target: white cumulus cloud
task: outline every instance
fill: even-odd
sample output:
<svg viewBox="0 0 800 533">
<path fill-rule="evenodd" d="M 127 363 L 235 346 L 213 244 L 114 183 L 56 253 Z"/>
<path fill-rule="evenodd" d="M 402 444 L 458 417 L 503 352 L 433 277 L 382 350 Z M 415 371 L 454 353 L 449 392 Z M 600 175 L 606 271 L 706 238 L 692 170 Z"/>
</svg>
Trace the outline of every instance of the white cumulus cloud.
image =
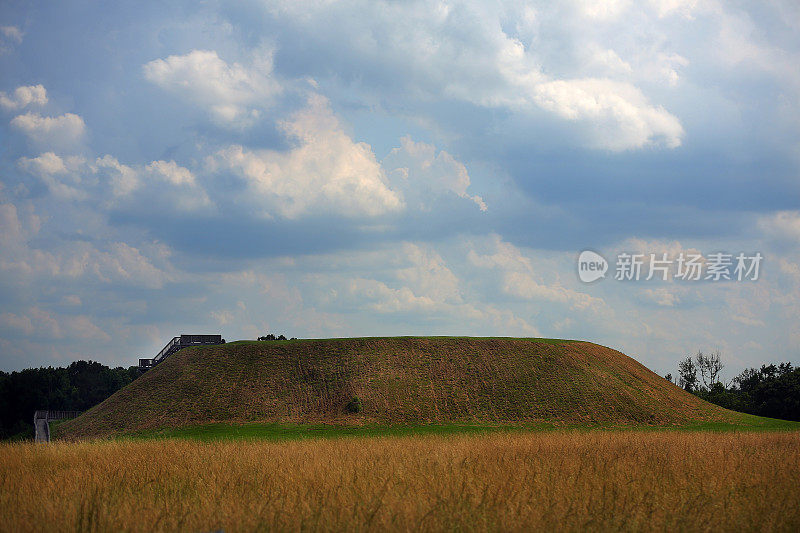
<svg viewBox="0 0 800 533">
<path fill-rule="evenodd" d="M 337 214 L 350 217 L 375 216 L 400 210 L 404 202 L 387 184 L 385 175 L 370 146 L 365 143 L 355 142 L 343 131 L 338 119 L 331 110 L 326 99 L 320 96 L 312 96 L 308 106 L 280 125 L 285 133 L 301 144 L 287 152 L 268 150 L 249 150 L 236 144 L 219 152 L 210 161 L 212 168 L 231 170 L 245 179 L 253 195 L 253 199 L 267 215 L 275 214 L 288 218 L 295 218 L 308 214 Z"/>
<path fill-rule="evenodd" d="M 659 306 L 664 307 L 675 307 L 680 301 L 679 296 L 675 293 L 675 289 L 669 289 L 661 287 L 663 288 L 649 289 L 643 289 L 640 293 L 641 298 L 646 301 L 654 303 Z"/>
<path fill-rule="evenodd" d="M 27 113 L 16 117 L 11 120 L 11 125 L 22 132 L 32 141 L 43 146 L 65 147 L 74 146 L 81 142 L 86 133 L 86 127 L 82 118 L 76 114 L 70 113 L 54 117 L 45 117 L 35 113 Z"/>
<path fill-rule="evenodd" d="M 684 131 L 679 120 L 660 106 L 651 106 L 641 91 L 631 84 L 604 79 L 585 79 L 557 80 L 537 85 L 534 90 L 534 100 L 543 108 L 571 121 L 584 121 L 591 126 L 590 141 L 594 146 L 615 151 L 641 147 L 645 145 L 660 142 L 671 148 L 680 147 Z"/>
<path fill-rule="evenodd" d="M 147 165 L 145 169 L 152 176 L 169 184 L 173 191 L 163 191 L 159 193 L 173 198 L 173 203 L 179 210 L 190 211 L 211 205 L 211 202 L 205 190 L 198 184 L 194 175 L 189 169 L 180 166 L 174 161 L 157 160 Z"/>
<path fill-rule="evenodd" d="M 286 3 L 269 7 L 275 17 L 305 37 L 310 46 L 320 46 L 319 52 L 347 71 L 338 75 L 359 87 L 379 79 L 375 94 L 384 94 L 387 108 L 402 102 L 413 103 L 460 100 L 484 107 L 509 110 L 520 120 L 540 120 L 543 111 L 575 124 L 570 128 L 579 143 L 600 149 L 622 151 L 652 145 L 674 148 L 681 144 L 684 134 L 680 119 L 641 91 L 652 79 L 641 67 L 676 55 L 657 31 L 659 13 L 685 12 L 688 3 L 677 0 L 651 6 L 624 0 L 582 1 L 533 5 L 517 2 L 488 3 L 476 1 L 449 3 L 432 2 L 380 3 L 358 1 L 318 3 L 310 11 L 304 3 Z M 666 77 L 668 84 L 677 84 L 679 60 L 666 61 L 667 69 L 658 77 Z M 647 29 L 624 40 L 613 36 L 625 35 L 624 26 L 641 22 Z M 386 78 L 391 72 L 394 91 L 385 92 Z"/>
<path fill-rule="evenodd" d="M 46 152 L 34 158 L 21 157 L 17 163 L 23 169 L 42 180 L 54 195 L 68 199 L 83 199 L 87 197 L 86 191 L 82 190 L 81 170 L 85 167 L 85 161 L 82 157 L 74 156 L 63 158 L 52 152 Z"/>
<path fill-rule="evenodd" d="M 21 86 L 15 89 L 13 93 L 9 95 L 0 91 L 0 107 L 6 110 L 18 110 L 26 107 L 29 105 L 34 105 L 41 106 L 47 104 L 48 100 L 46 90 L 41 84 L 31 86 Z"/>
<path fill-rule="evenodd" d="M 108 154 L 100 158 L 96 158 L 94 170 L 104 178 L 110 186 L 113 196 L 118 197 L 127 195 L 138 189 L 141 185 L 141 181 L 137 171 L 131 167 L 121 163 L 114 157 Z"/>
<path fill-rule="evenodd" d="M 167 161 L 160 160 L 154 161 L 147 165 L 146 169 L 161 176 L 166 180 L 174 185 L 195 185 L 195 178 L 191 171 L 178 165 L 173 161 Z"/>
<path fill-rule="evenodd" d="M 800 211 L 781 211 L 770 215 L 762 216 L 758 221 L 758 226 L 761 231 L 770 236 L 795 242 L 800 243 Z"/>
<path fill-rule="evenodd" d="M 23 39 L 23 33 L 17 26 L 0 26 L 0 54 L 10 53 L 16 45 L 21 44 Z"/>
<path fill-rule="evenodd" d="M 549 284 L 545 282 L 536 274 L 533 263 L 530 258 L 526 257 L 519 248 L 510 243 L 506 242 L 498 235 L 494 234 L 490 239 L 490 250 L 483 255 L 473 248 L 468 251 L 468 260 L 477 267 L 496 270 L 501 274 L 500 287 L 505 294 L 528 300 L 540 300 L 560 303 L 569 305 L 572 309 L 597 311 L 606 306 L 602 299 L 565 287 L 558 281 Z"/>
<path fill-rule="evenodd" d="M 0 34 L 5 38 L 18 44 L 22 42 L 23 37 L 23 33 L 18 27 L 14 26 L 0 26 Z"/>
<path fill-rule="evenodd" d="M 465 166 L 444 150 L 437 152 L 434 145 L 414 141 L 407 136 L 401 139 L 401 147 L 395 149 L 381 162 L 386 171 L 400 177 L 395 183 L 402 189 L 407 200 L 413 199 L 424 208 L 430 208 L 429 202 L 438 194 L 445 192 L 453 193 L 460 197 L 473 201 L 481 211 L 486 211 L 487 207 L 481 196 L 468 194 L 467 190 L 471 182 L 468 172 Z"/>
<path fill-rule="evenodd" d="M 272 58 L 270 53 L 259 57 L 248 67 L 236 62 L 228 64 L 213 50 L 194 50 L 184 55 L 173 55 L 163 59 L 157 59 L 144 65 L 143 70 L 146 79 L 164 89 L 189 99 L 208 110 L 213 120 L 219 124 L 227 127 L 240 128 L 250 126 L 259 118 L 261 110 L 271 105 L 273 99 L 282 89 L 272 76 Z"/>
</svg>

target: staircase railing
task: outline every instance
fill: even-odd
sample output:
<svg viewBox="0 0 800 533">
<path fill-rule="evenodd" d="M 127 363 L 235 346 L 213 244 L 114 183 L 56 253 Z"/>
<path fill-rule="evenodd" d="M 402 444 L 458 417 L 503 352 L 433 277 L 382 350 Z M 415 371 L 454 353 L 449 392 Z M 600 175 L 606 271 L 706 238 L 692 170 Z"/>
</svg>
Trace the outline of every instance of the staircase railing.
<svg viewBox="0 0 800 533">
<path fill-rule="evenodd" d="M 153 359 L 153 364 L 159 363 L 161 359 L 167 355 L 170 350 L 180 342 L 180 336 L 176 336 L 169 342 L 167 344 Z"/>
<path fill-rule="evenodd" d="M 225 340 L 219 335 L 182 335 L 172 338 L 153 359 L 143 358 L 139 358 L 139 370 L 142 372 L 149 370 L 169 356 L 173 353 L 183 348 L 192 346 L 207 345 L 224 344 Z"/>
<path fill-rule="evenodd" d="M 81 414 L 81 411 L 69 410 L 36 410 L 34 415 L 35 442 L 50 442 L 50 430 L 49 423 L 50 421 L 75 418 Z"/>
<path fill-rule="evenodd" d="M 76 418 L 83 412 L 75 410 L 36 410 L 34 414 L 34 420 L 38 420 L 40 419 L 48 421 Z"/>
</svg>

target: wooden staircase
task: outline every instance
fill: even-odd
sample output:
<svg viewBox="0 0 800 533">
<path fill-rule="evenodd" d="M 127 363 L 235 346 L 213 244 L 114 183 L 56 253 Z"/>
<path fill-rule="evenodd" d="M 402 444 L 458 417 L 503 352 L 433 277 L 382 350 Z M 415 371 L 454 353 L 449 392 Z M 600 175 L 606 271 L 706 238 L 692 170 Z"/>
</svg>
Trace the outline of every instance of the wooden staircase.
<svg viewBox="0 0 800 533">
<path fill-rule="evenodd" d="M 144 372 L 152 368 L 177 351 L 187 347 L 203 345 L 213 345 L 224 344 L 226 341 L 219 335 L 182 335 L 174 337 L 165 346 L 154 358 L 150 359 L 139 358 L 139 371 Z"/>
<path fill-rule="evenodd" d="M 37 410 L 34 414 L 35 442 L 50 442 L 50 434 L 49 421 L 75 418 L 82 413 L 79 411 L 65 411 L 61 410 L 57 411 L 45 410 Z"/>
</svg>

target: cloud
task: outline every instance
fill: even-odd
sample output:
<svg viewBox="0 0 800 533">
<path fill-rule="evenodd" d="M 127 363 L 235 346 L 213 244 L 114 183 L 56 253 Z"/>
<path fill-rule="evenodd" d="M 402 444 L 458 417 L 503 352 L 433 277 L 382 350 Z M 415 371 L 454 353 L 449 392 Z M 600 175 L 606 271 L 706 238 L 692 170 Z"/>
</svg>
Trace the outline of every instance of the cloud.
<svg viewBox="0 0 800 533">
<path fill-rule="evenodd" d="M 663 307 L 674 307 L 680 302 L 680 298 L 675 294 L 674 289 L 670 290 L 671 289 L 663 288 L 649 289 L 643 289 L 640 293 L 641 298 L 645 301 L 650 302 Z"/>
<path fill-rule="evenodd" d="M 18 167 L 39 178 L 55 197 L 72 200 L 84 200 L 91 198 L 99 203 L 96 207 L 107 209 L 139 202 L 138 211 L 156 206 L 187 212 L 210 206 L 211 202 L 206 192 L 198 183 L 194 174 L 188 169 L 179 165 L 174 161 L 156 160 L 144 166 L 132 166 L 121 163 L 118 159 L 107 154 L 90 163 L 82 156 L 60 156 L 52 152 L 46 152 L 34 158 L 21 157 L 18 161 Z"/>
<path fill-rule="evenodd" d="M 628 8 L 630 4 L 630 0 L 578 0 L 577 4 L 581 13 L 588 18 L 603 20 L 615 19 L 622 15 Z"/>
<path fill-rule="evenodd" d="M 642 255 L 641 277 L 646 278 L 650 276 L 650 270 L 651 260 L 655 259 L 654 266 L 659 266 L 658 262 L 663 260 L 663 254 L 667 255 L 666 259 L 672 262 L 667 273 L 667 281 L 673 282 L 677 267 L 674 262 L 682 255 L 685 259 L 694 256 L 701 256 L 698 262 L 705 265 L 707 259 L 702 250 L 695 247 L 688 247 L 676 240 L 670 241 L 654 239 L 648 240 L 635 237 L 630 237 L 615 245 L 610 255 L 606 257 L 610 260 L 612 270 L 617 257 L 620 253 L 637 254 Z M 662 279 L 662 272 L 654 268 L 653 277 L 657 279 Z M 613 277 L 615 272 L 610 272 L 609 276 Z M 706 254 L 711 252 L 705 250 Z"/>
<path fill-rule="evenodd" d="M 113 197 L 122 197 L 130 194 L 141 186 L 141 181 L 136 170 L 129 166 L 121 163 L 114 157 L 108 154 L 95 161 L 94 168 L 95 172 L 104 177 L 109 182 Z"/>
<path fill-rule="evenodd" d="M 173 185 L 188 185 L 192 186 L 196 184 L 195 178 L 191 171 L 178 165 L 173 161 L 154 161 L 147 165 L 146 169 L 160 176 Z"/>
<path fill-rule="evenodd" d="M 78 306 L 82 305 L 82 302 L 80 297 L 76 295 L 67 295 L 63 297 L 62 301 L 65 305 L 74 306 Z"/>
<path fill-rule="evenodd" d="M 318 276 L 314 279 L 336 288 L 327 293 L 331 296 L 328 303 L 332 308 L 361 312 L 367 311 L 395 317 L 402 322 L 402 316 L 413 316 L 415 320 L 423 319 L 426 324 L 442 323 L 451 325 L 457 331 L 490 331 L 496 334 L 525 335 L 540 335 L 538 329 L 519 316 L 511 309 L 500 307 L 476 297 L 455 273 L 435 247 L 429 244 L 406 242 L 398 250 L 390 249 L 383 253 L 373 254 L 360 254 L 343 261 L 366 266 L 373 277 L 358 277 Z M 338 263 L 342 259 L 324 262 Z"/>
<path fill-rule="evenodd" d="M 0 26 L 0 55 L 9 53 L 13 50 L 15 46 L 21 44 L 23 39 L 23 33 L 17 26 Z"/>
<path fill-rule="evenodd" d="M 618 20 L 631 11 L 632 5 L 642 10 L 653 10 L 660 19 L 675 14 L 677 14 L 690 19 L 699 0 L 653 0 L 635 3 L 630 0 L 577 0 L 579 11 L 583 16 L 605 22 Z M 712 6 L 715 2 L 706 2 Z"/>
<path fill-rule="evenodd" d="M 347 335 L 384 331 L 391 334 L 406 334 L 410 333 L 539 335 L 539 330 L 507 305 L 495 305 L 474 291 L 469 275 L 462 277 L 455 270 L 463 266 L 463 251 L 445 259 L 443 247 L 423 242 L 404 242 L 369 251 L 347 251 L 272 261 L 264 267 L 264 273 L 250 271 L 222 276 L 226 295 L 238 289 L 248 302 L 248 307 L 264 308 L 264 302 L 269 302 L 267 313 L 280 308 L 279 314 L 297 317 L 304 316 L 310 320 L 294 320 L 305 328 L 321 327 L 310 318 L 324 319 L 326 325 L 321 331 Z M 264 299 L 265 287 L 270 287 L 270 298 Z M 218 310 L 217 318 L 226 318 L 226 314 Z M 224 310 L 239 315 L 228 306 Z M 291 299 L 281 294 L 295 295 Z"/>
<path fill-rule="evenodd" d="M 207 109 L 213 120 L 220 125 L 233 128 L 243 128 L 251 126 L 260 116 L 262 110 L 270 106 L 275 96 L 281 92 L 281 87 L 272 74 L 272 53 L 266 53 L 256 58 L 250 68 L 234 62 L 228 65 L 214 50 L 194 50 L 184 55 L 173 55 L 163 59 L 157 59 L 144 65 L 143 70 L 146 79 L 164 89 L 186 98 Z"/>
<path fill-rule="evenodd" d="M 731 319 L 737 322 L 746 326 L 761 327 L 766 326 L 763 320 L 753 318 L 748 316 L 736 315 L 732 315 Z"/>
<path fill-rule="evenodd" d="M 34 332 L 35 328 L 32 321 L 29 316 L 15 314 L 9 312 L 0 313 L 0 326 L 14 331 L 21 332 L 26 335 L 30 335 Z"/>
<path fill-rule="evenodd" d="M 596 43 L 592 43 L 585 49 L 586 59 L 586 67 L 592 69 L 597 69 L 605 75 L 615 74 L 620 75 L 629 75 L 633 73 L 633 67 L 629 62 L 622 59 L 615 50 L 608 48 L 604 48 Z"/>
<path fill-rule="evenodd" d="M 431 211 L 437 203 L 449 196 L 463 198 L 472 202 L 482 211 L 487 211 L 487 206 L 482 197 L 468 192 L 471 182 L 466 166 L 445 150 L 438 151 L 434 145 L 413 141 L 408 135 L 400 139 L 400 145 L 379 162 L 368 144 L 354 141 L 344 130 L 339 118 L 331 111 L 328 100 L 318 94 L 309 97 L 308 106 L 280 123 L 280 129 L 298 145 L 286 152 L 270 150 L 251 150 L 239 145 L 232 145 L 208 159 L 209 168 L 216 173 L 230 171 L 243 178 L 249 187 L 251 201 L 266 215 L 294 219 L 311 214 L 336 214 L 348 217 L 380 216 L 407 209 Z"/>
<path fill-rule="evenodd" d="M 70 241 L 42 249 L 32 244 L 32 240 L 40 234 L 41 219 L 29 210 L 21 210 L 11 203 L 0 204 L 0 221 L 4 230 L 0 235 L 0 270 L 6 278 L 15 280 L 15 284 L 21 286 L 51 282 L 56 279 L 76 280 L 82 278 L 117 286 L 124 285 L 160 289 L 171 279 L 167 264 L 164 268 L 154 265 L 154 258 L 162 261 L 167 254 L 162 246 L 151 246 L 147 256 L 141 249 L 122 242 L 111 242 L 100 247 L 90 242 Z"/>
<path fill-rule="evenodd" d="M 93 322 L 90 317 L 83 315 L 60 315 L 38 307 L 33 307 L 26 310 L 24 314 L 7 313 L 0 313 L 0 327 L 14 330 L 17 334 L 21 333 L 25 336 L 35 336 L 59 339 L 75 339 L 108 341 L 111 337 Z"/>
<path fill-rule="evenodd" d="M 23 36 L 23 32 L 18 28 L 14 26 L 0 26 L 0 34 L 5 38 L 18 44 L 22 43 Z"/>
<path fill-rule="evenodd" d="M 70 147 L 79 144 L 82 140 L 86 133 L 86 127 L 82 118 L 76 114 L 70 113 L 55 117 L 44 117 L 35 113 L 28 113 L 17 116 L 11 120 L 11 125 L 22 132 L 30 139 L 39 145 L 59 147 Z"/>
<path fill-rule="evenodd" d="M 353 330 L 346 328 L 338 309 L 333 313 L 321 312 L 312 305 L 305 305 L 301 288 L 307 288 L 308 278 L 299 280 L 290 278 L 288 274 L 274 272 L 288 267 L 290 272 L 295 265 L 294 260 L 287 261 L 282 259 L 274 261 L 269 268 L 262 271 L 246 270 L 228 272 L 216 277 L 220 282 L 220 292 L 230 304 L 208 314 L 215 323 L 227 323 L 246 332 L 252 337 L 260 336 L 268 332 L 285 333 L 289 336 L 299 328 L 312 334 L 330 335 L 333 331 L 340 334 L 352 334 Z"/>
<path fill-rule="evenodd" d="M 124 282 L 155 289 L 163 287 L 164 283 L 169 280 L 169 275 L 163 270 L 153 265 L 150 259 L 144 256 L 140 250 L 123 242 L 115 242 L 110 245 L 108 251 L 95 251 L 85 256 L 88 260 L 87 265 L 97 278 L 106 283 L 117 282 Z"/>
<path fill-rule="evenodd" d="M 678 70 L 682 67 L 689 65 L 689 60 L 681 55 L 674 53 L 669 54 L 659 53 L 656 59 L 653 63 L 655 66 L 655 75 L 666 81 L 672 87 L 676 87 L 680 79 L 680 75 Z"/>
<path fill-rule="evenodd" d="M 499 235 L 493 234 L 490 238 L 489 253 L 483 254 L 478 253 L 474 247 L 470 249 L 467 257 L 471 264 L 481 268 L 497 270 L 501 273 L 500 287 L 504 294 L 527 300 L 556 302 L 569 305 L 571 309 L 597 311 L 606 306 L 602 299 L 565 287 L 558 281 L 552 284 L 548 284 L 537 278 L 532 261 L 522 253 L 520 249 L 510 243 L 503 241 Z"/>
<path fill-rule="evenodd" d="M 82 157 L 74 156 L 63 158 L 52 152 L 46 152 L 34 158 L 21 157 L 17 163 L 21 168 L 42 180 L 52 194 L 65 199 L 87 199 L 87 191 L 82 189 L 82 181 L 79 173 L 85 165 L 85 161 Z"/>
<path fill-rule="evenodd" d="M 538 105 L 570 121 L 585 121 L 590 127 L 590 142 L 593 146 L 614 151 L 626 150 L 660 142 L 670 148 L 680 147 L 684 131 L 679 120 L 662 108 L 650 105 L 640 90 L 630 84 L 606 79 L 584 79 L 558 80 L 536 85 L 533 92 L 533 98 Z"/>
<path fill-rule="evenodd" d="M 661 18 L 675 14 L 680 15 L 685 18 L 692 18 L 694 12 L 698 4 L 698 0 L 651 0 L 650 3 L 656 11 L 660 19 Z M 704 2 L 704 4 L 713 6 L 715 2 Z"/>
<path fill-rule="evenodd" d="M 380 313 L 417 312 L 431 312 L 436 306 L 436 302 L 428 296 L 424 295 L 419 296 L 407 287 L 391 288 L 385 283 L 377 280 L 357 278 L 349 281 L 347 288 L 350 296 L 362 301 L 361 304 L 372 310 Z"/>
<path fill-rule="evenodd" d="M 209 162 L 211 169 L 234 172 L 245 180 L 251 193 L 251 199 L 266 216 L 276 215 L 291 219 L 310 214 L 335 214 L 347 217 L 377 216 L 398 211 L 403 207 L 403 201 L 388 185 L 383 171 L 369 145 L 353 141 L 343 130 L 338 119 L 332 112 L 326 99 L 320 96 L 313 96 L 306 107 L 281 124 L 282 131 L 300 144 L 286 152 L 267 150 L 248 150 L 238 145 L 233 145 L 217 153 Z"/>
<path fill-rule="evenodd" d="M 52 152 L 46 152 L 35 158 L 28 158 L 24 157 L 19 160 L 20 164 L 25 168 L 34 172 L 39 175 L 43 174 L 50 175 L 62 173 L 66 173 L 67 169 L 65 164 L 61 157 Z"/>
<path fill-rule="evenodd" d="M 679 118 L 648 98 L 635 83 L 650 81 L 650 77 L 638 74 L 637 65 L 624 60 L 611 45 L 619 24 L 625 24 L 623 14 L 637 6 L 630 1 L 608 0 L 602 1 L 532 6 L 508 2 L 499 7 L 477 2 L 450 4 L 391 3 L 340 2 L 319 4 L 315 10 L 285 4 L 268 8 L 278 25 L 303 39 L 304 45 L 317 51 L 325 67 L 318 73 L 324 77 L 333 68 L 337 76 L 357 87 L 376 83 L 370 87 L 387 108 L 414 106 L 421 103 L 462 101 L 486 108 L 509 110 L 517 120 L 542 122 L 542 110 L 571 124 L 578 143 L 605 150 L 624 151 L 651 145 L 675 148 L 681 144 L 684 133 Z M 646 61 L 664 52 L 664 43 L 647 33 L 632 37 L 631 53 L 647 54 Z M 652 9 L 637 7 L 635 20 L 651 27 L 656 24 Z M 595 78 L 590 74 L 600 66 L 601 74 Z"/>
<path fill-rule="evenodd" d="M 417 293 L 426 295 L 439 302 L 462 303 L 462 298 L 459 279 L 447 266 L 444 259 L 433 247 L 414 243 L 404 243 L 401 248 L 401 253 L 404 260 L 411 264 L 397 270 L 396 275 L 399 280 Z"/>
<path fill-rule="evenodd" d="M 760 217 L 757 222 L 757 226 L 762 232 L 771 237 L 798 243 L 800 243 L 800 211 L 781 211 L 773 214 Z"/>
<path fill-rule="evenodd" d="M 474 202 L 482 212 L 487 210 L 486 204 L 480 196 L 468 194 L 467 190 L 470 185 L 470 178 L 465 166 L 444 150 L 437 152 L 434 145 L 413 141 L 409 135 L 401 138 L 401 147 L 393 149 L 389 155 L 381 162 L 387 173 L 397 177 L 394 181 L 398 189 L 402 189 L 407 202 L 413 199 L 416 204 L 424 209 L 429 210 L 433 201 L 445 191 Z"/>
<path fill-rule="evenodd" d="M 167 192 L 161 187 L 157 187 L 161 195 L 169 197 L 176 208 L 182 211 L 192 211 L 210 206 L 212 203 L 206 192 L 198 183 L 193 173 L 188 169 L 180 166 L 174 161 L 157 160 L 147 165 L 145 169 L 152 176 L 167 183 L 172 190 Z"/>
<path fill-rule="evenodd" d="M 210 315 L 213 320 L 221 326 L 228 325 L 234 321 L 234 316 L 232 312 L 227 310 L 222 310 L 218 311 L 211 311 Z"/>
<path fill-rule="evenodd" d="M 29 105 L 44 106 L 48 101 L 46 90 L 41 84 L 33 86 L 20 86 L 10 95 L 0 91 L 0 107 L 6 110 L 18 110 L 26 107 Z"/>
<path fill-rule="evenodd" d="M 14 256 L 11 252 L 27 239 L 37 234 L 41 226 L 40 218 L 29 211 L 31 210 L 23 210 L 22 214 L 15 204 L 9 202 L 0 204 L 0 225 L 3 229 L 0 233 L 0 248 L 4 250 L 8 254 L 7 258 L 10 259 Z"/>
<path fill-rule="evenodd" d="M 580 292 L 565 288 L 559 283 L 549 285 L 536 281 L 533 275 L 522 272 L 505 272 L 502 288 L 506 294 L 529 300 L 540 300 L 567 304 L 573 309 L 579 310 L 595 308 L 602 304 L 602 300 Z"/>
</svg>

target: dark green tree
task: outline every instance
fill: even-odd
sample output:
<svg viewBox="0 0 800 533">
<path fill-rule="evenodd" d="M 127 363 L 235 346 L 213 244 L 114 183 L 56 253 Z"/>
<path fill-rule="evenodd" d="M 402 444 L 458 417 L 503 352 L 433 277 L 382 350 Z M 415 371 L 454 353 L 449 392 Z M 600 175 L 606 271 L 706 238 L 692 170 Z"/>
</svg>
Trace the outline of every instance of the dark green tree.
<svg viewBox="0 0 800 533">
<path fill-rule="evenodd" d="M 138 377 L 139 372 L 137 367 L 123 368 L 110 368 L 97 362 L 89 361 L 76 361 L 65 368 L 57 367 L 46 367 L 30 369 L 10 373 L 0 372 L 0 438 L 7 438 L 16 435 L 32 432 L 32 420 L 34 411 L 39 409 L 58 410 L 85 410 L 103 400 Z"/>
<path fill-rule="evenodd" d="M 762 365 L 760 369 L 750 368 L 744 370 L 727 386 L 718 378 L 723 366 L 719 351 L 708 356 L 699 351 L 694 360 L 690 356 L 679 362 L 679 384 L 687 390 L 708 401 L 729 409 L 766 417 L 800 421 L 800 368 L 794 368 L 790 362 L 776 364 Z M 702 384 L 697 377 L 698 370 L 701 374 Z"/>
<path fill-rule="evenodd" d="M 688 356 L 687 358 L 679 362 L 678 366 L 679 376 L 679 386 L 690 392 L 695 391 L 698 383 L 697 372 L 697 368 L 691 356 Z"/>
<path fill-rule="evenodd" d="M 698 351 L 695 357 L 696 368 L 699 370 L 703 390 L 710 391 L 713 386 L 718 382 L 720 373 L 724 366 L 721 360 L 721 354 L 718 350 L 706 356 L 702 351 Z"/>
</svg>

